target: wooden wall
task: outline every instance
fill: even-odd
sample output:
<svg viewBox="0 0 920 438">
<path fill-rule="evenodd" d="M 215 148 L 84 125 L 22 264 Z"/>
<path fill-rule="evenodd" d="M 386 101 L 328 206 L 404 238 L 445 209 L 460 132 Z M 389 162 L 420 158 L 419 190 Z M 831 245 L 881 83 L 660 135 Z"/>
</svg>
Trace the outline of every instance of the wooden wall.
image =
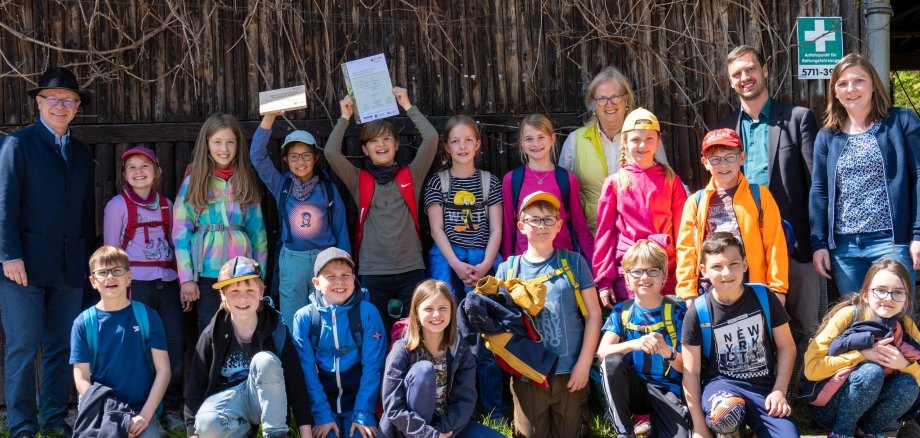
<svg viewBox="0 0 920 438">
<path fill-rule="evenodd" d="M 291 116 L 304 121 L 334 120 L 344 88 L 340 67 L 344 61 L 382 52 L 388 57 L 393 83 L 407 87 L 413 100 L 427 115 L 505 115 L 513 126 L 515 116 L 534 112 L 584 114 L 583 89 L 592 76 L 607 64 L 621 68 L 634 83 L 640 105 L 650 108 L 664 122 L 667 151 L 679 174 L 695 187 L 704 180 L 698 162 L 698 142 L 705 130 L 737 104 L 724 75 L 724 56 L 735 44 L 746 43 L 760 47 L 771 57 L 770 80 L 774 97 L 820 109 L 825 94 L 823 81 L 800 81 L 794 77 L 795 19 L 798 15 L 843 16 L 847 50 L 856 50 L 861 27 L 858 7 L 848 1 L 729 1 L 565 0 L 554 2 L 527 0 L 423 1 L 385 0 L 356 0 L 297 2 L 277 0 L 130 1 L 116 2 L 35 0 L 0 3 L 0 129 L 8 130 L 34 121 L 34 105 L 24 93 L 47 66 L 71 65 L 96 98 L 83 109 L 77 123 L 99 125 L 201 122 L 212 112 L 230 112 L 242 120 L 258 120 L 256 93 L 263 90 L 306 83 L 310 107 Z M 560 133 L 571 131 L 578 123 L 561 123 Z"/>
</svg>

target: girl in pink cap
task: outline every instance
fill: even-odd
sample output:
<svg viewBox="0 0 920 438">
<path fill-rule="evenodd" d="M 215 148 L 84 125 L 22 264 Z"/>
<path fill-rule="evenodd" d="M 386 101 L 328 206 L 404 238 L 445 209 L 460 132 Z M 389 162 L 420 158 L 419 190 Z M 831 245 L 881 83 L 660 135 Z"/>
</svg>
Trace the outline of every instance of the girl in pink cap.
<svg viewBox="0 0 920 438">
<path fill-rule="evenodd" d="M 142 302 L 158 312 L 165 329 L 172 378 L 163 400 L 165 421 L 169 427 L 181 426 L 183 422 L 178 412 L 182 391 L 183 362 L 185 343 L 174 249 L 170 238 L 172 205 L 168 199 L 157 192 L 156 186 L 162 173 L 156 154 L 146 147 L 138 146 L 122 153 L 122 175 L 124 182 L 122 191 L 108 202 L 105 208 L 103 234 L 105 244 L 122 248 L 128 254 L 132 276 L 130 298 Z"/>
</svg>

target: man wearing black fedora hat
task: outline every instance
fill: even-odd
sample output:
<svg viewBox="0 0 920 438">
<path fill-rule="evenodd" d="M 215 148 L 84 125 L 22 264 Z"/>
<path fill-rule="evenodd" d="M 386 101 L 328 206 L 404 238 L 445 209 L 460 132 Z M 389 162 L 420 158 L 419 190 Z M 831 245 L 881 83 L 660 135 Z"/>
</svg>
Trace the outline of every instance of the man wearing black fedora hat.
<svg viewBox="0 0 920 438">
<path fill-rule="evenodd" d="M 63 67 L 48 69 L 39 79 L 38 86 L 27 91 L 36 100 L 39 118 L 36 122 L 0 139 L 0 259 L 4 273 L 0 280 L 0 313 L 6 338 L 4 379 L 9 431 L 11 437 L 32 437 L 40 428 L 47 431 L 69 429 L 64 422 L 73 382 L 73 373 L 69 366 L 70 329 L 80 310 L 83 284 L 87 277 L 86 262 L 94 234 L 94 165 L 91 150 L 72 137 L 69 126 L 81 104 L 85 104 L 89 96 L 82 91 L 73 73 Z M 36 400 L 36 373 L 35 358 L 42 347 L 40 400 Z"/>
</svg>

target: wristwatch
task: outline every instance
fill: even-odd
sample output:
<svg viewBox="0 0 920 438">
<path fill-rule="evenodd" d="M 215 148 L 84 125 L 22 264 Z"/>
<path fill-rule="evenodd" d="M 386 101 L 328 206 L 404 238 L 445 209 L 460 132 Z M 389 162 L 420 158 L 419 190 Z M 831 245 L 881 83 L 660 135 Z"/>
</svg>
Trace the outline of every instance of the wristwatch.
<svg viewBox="0 0 920 438">
<path fill-rule="evenodd" d="M 667 358 L 667 361 L 670 362 L 676 359 L 676 348 L 675 350 L 672 346 L 672 351 L 671 355 Z"/>
</svg>

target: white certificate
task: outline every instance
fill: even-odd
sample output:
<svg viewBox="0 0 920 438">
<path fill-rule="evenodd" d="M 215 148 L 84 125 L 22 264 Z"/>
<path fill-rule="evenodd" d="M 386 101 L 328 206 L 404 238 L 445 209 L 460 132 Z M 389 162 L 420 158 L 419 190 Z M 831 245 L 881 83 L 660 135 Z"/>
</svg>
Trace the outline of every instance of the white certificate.
<svg viewBox="0 0 920 438">
<path fill-rule="evenodd" d="M 392 116 L 399 114 L 398 106 L 392 91 L 393 87 L 383 53 L 347 62 L 342 67 L 348 92 L 352 97 L 354 104 L 354 112 L 357 123 L 363 123 Z"/>
<path fill-rule="evenodd" d="M 272 112 L 297 110 L 302 109 L 307 107 L 307 102 L 305 86 L 303 85 L 298 86 L 261 92 L 259 94 L 259 106 L 260 116 Z"/>
</svg>

